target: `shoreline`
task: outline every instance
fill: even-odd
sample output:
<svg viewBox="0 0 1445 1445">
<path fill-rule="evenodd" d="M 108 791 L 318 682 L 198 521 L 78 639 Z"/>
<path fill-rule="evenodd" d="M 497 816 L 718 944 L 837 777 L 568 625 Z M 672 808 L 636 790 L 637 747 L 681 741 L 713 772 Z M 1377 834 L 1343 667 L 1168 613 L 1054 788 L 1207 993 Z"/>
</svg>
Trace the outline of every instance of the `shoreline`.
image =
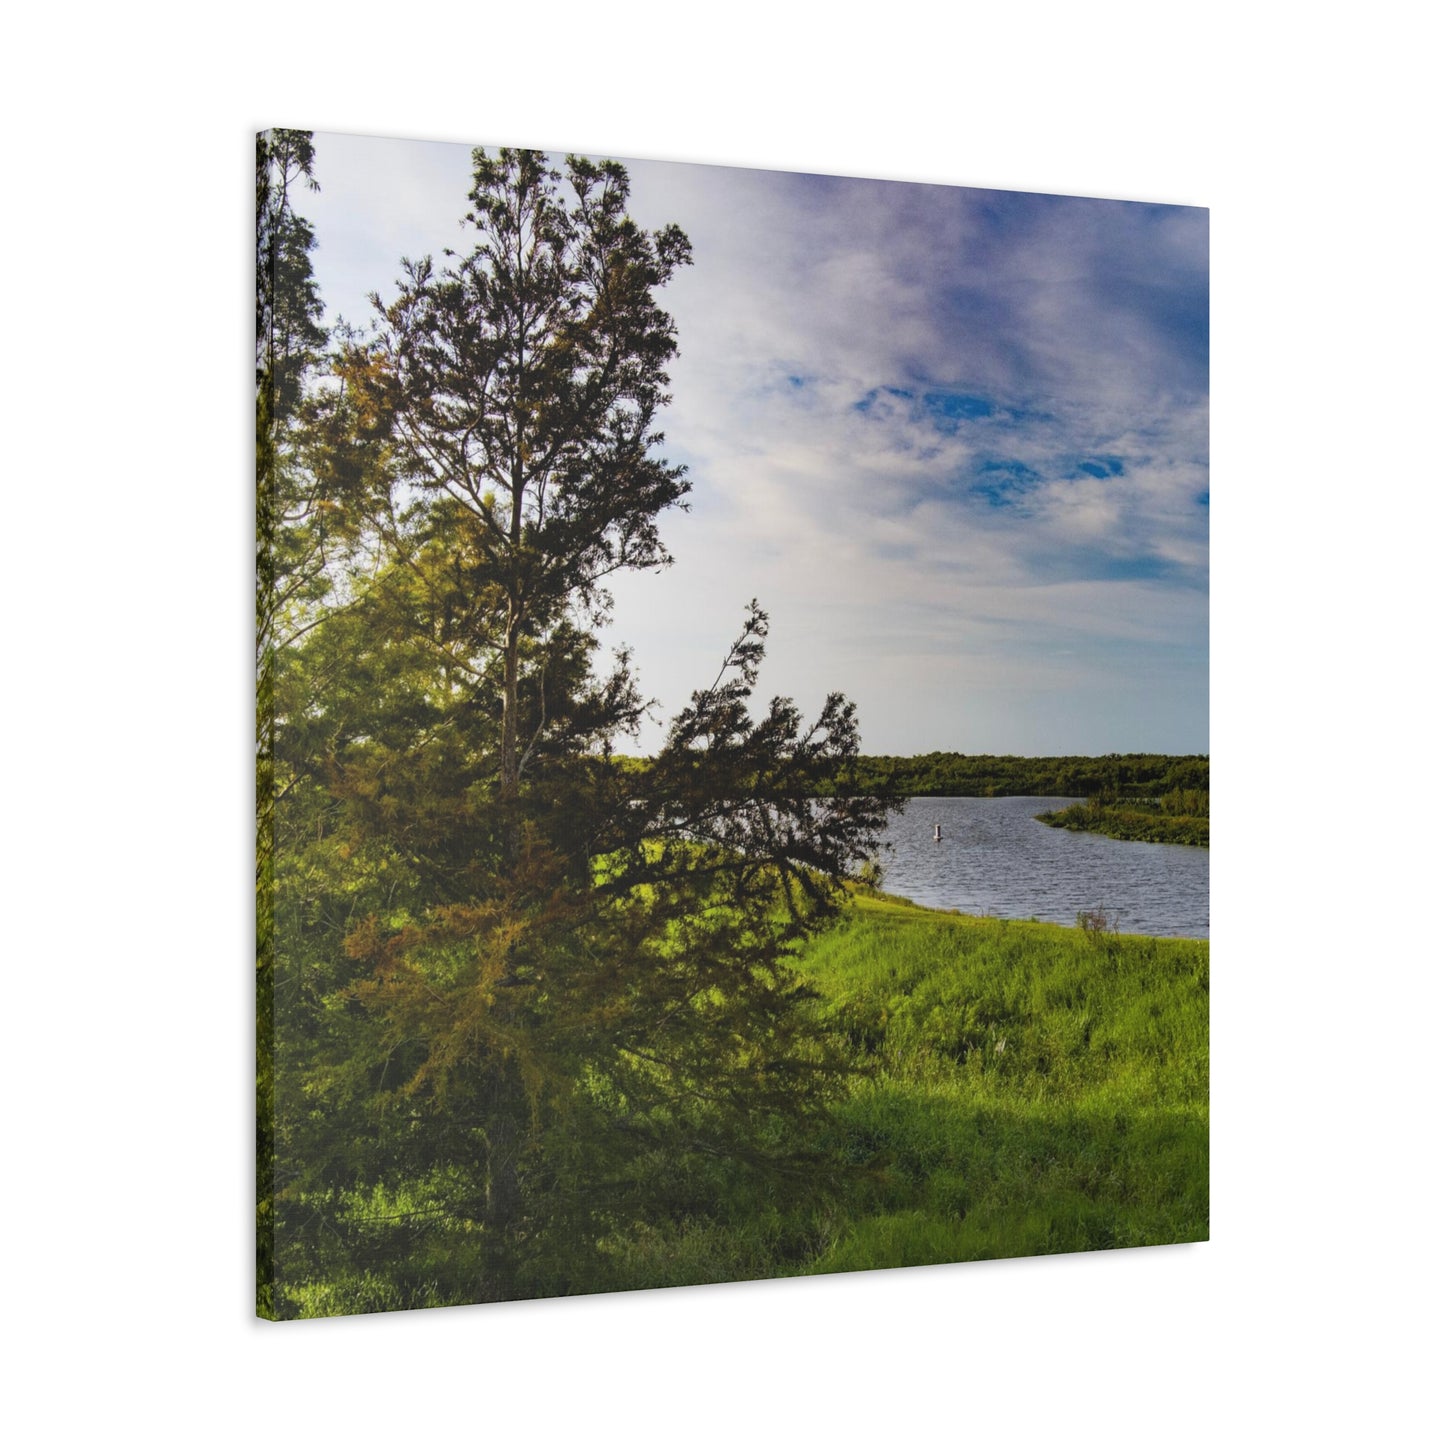
<svg viewBox="0 0 1445 1445">
<path fill-rule="evenodd" d="M 1209 946 L 1209 935 L 1185 934 L 1162 934 L 1123 931 L 1116 926 L 1117 918 L 1107 910 L 1080 910 L 1074 924 L 1036 917 L 1011 917 L 992 912 L 975 913 L 958 908 L 935 907 L 883 889 L 876 889 L 854 884 L 849 888 L 850 906 L 859 903 L 913 910 L 923 915 L 981 925 L 994 924 L 1012 928 L 1036 927 L 1061 930 L 1070 935 L 1080 930 L 1113 939 L 1173 943 L 1198 943 Z M 1102 920 L 1099 924 L 1083 922 L 1085 918 Z"/>
</svg>

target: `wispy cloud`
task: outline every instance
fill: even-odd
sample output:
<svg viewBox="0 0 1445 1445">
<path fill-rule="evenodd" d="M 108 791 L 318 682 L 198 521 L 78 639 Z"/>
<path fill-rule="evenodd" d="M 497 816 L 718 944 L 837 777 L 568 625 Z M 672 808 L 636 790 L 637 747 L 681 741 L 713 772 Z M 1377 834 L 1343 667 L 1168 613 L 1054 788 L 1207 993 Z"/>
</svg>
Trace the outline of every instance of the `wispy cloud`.
<svg viewBox="0 0 1445 1445">
<path fill-rule="evenodd" d="M 633 645 L 645 685 L 671 712 L 704 680 L 754 594 L 774 616 L 766 685 L 814 706 L 834 687 L 858 701 L 866 746 L 874 750 L 1075 751 L 1207 749 L 1207 220 L 1195 209 L 634 161 L 634 211 L 646 225 L 677 221 L 692 237 L 696 262 L 665 293 L 680 332 L 666 452 L 691 467 L 693 510 L 664 524 L 677 565 L 662 575 L 621 579 L 612 636 Z M 318 138 L 318 174 L 337 202 L 317 217 L 323 286 L 341 296 L 388 287 L 399 256 L 456 245 L 468 176 L 467 148 Z"/>
</svg>

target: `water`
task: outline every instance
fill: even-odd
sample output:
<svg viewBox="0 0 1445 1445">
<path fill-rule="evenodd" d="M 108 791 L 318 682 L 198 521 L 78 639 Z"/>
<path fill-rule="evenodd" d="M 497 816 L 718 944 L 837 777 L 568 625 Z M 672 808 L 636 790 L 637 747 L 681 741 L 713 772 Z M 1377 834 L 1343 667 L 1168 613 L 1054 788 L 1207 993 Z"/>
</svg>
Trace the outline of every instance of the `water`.
<svg viewBox="0 0 1445 1445">
<path fill-rule="evenodd" d="M 1121 933 L 1208 938 L 1209 858 L 1208 849 L 1132 842 L 1052 828 L 1035 821 L 1035 814 L 1060 809 L 1078 799 L 1007 797 L 1003 798 L 914 798 L 889 823 L 887 838 L 892 850 L 884 854 L 884 890 L 929 907 L 1074 925 L 1080 911 L 1102 908 Z M 942 842 L 934 842 L 935 823 L 942 826 Z"/>
</svg>

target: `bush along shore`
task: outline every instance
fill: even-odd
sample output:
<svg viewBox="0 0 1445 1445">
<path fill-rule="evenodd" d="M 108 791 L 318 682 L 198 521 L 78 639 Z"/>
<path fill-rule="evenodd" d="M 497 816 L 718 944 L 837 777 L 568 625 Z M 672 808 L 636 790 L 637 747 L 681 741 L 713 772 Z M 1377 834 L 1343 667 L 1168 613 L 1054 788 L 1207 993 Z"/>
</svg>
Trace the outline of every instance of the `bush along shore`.
<svg viewBox="0 0 1445 1445">
<path fill-rule="evenodd" d="M 859 895 L 837 925 L 802 951 L 798 972 L 814 994 L 817 1022 L 847 1047 L 858 1073 L 833 1107 L 816 1167 L 832 1181 L 832 1201 L 798 1210 L 731 1195 L 722 1176 L 705 1206 L 669 1223 L 617 1236 L 605 1244 L 607 1287 L 626 1289 L 1203 1240 L 1208 1237 L 1208 943 L 942 913 L 878 895 Z"/>
<path fill-rule="evenodd" d="M 1107 799 L 1098 797 L 1062 809 L 1036 815 L 1037 819 L 1052 827 L 1099 833 L 1121 840 L 1209 847 L 1209 802 L 1207 790 L 1173 790 L 1157 799 Z"/>
</svg>

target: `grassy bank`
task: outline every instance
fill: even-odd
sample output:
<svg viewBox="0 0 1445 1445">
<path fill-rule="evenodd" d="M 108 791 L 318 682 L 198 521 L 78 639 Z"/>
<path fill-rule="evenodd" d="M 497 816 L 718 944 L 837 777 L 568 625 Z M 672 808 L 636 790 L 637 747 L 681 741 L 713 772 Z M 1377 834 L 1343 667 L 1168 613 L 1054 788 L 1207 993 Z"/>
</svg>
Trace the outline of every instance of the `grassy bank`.
<svg viewBox="0 0 1445 1445">
<path fill-rule="evenodd" d="M 1039 821 L 1053 827 L 1098 833 L 1121 840 L 1209 847 L 1209 806 L 1207 790 L 1179 790 L 1156 799 L 1105 801 L 1097 798 L 1059 810 L 1036 815 Z"/>
<path fill-rule="evenodd" d="M 833 1110 L 824 1163 L 838 1185 L 833 1203 L 790 1213 L 786 1206 L 657 1228 L 612 1242 L 613 1288 L 632 1288 L 780 1274 L 815 1273 L 1206 1239 L 1208 1232 L 1208 943 L 1155 939 L 938 913 L 888 899 L 859 897 L 838 926 L 812 944 L 800 962 L 823 1022 L 846 1043 L 861 1072 Z"/>
</svg>

